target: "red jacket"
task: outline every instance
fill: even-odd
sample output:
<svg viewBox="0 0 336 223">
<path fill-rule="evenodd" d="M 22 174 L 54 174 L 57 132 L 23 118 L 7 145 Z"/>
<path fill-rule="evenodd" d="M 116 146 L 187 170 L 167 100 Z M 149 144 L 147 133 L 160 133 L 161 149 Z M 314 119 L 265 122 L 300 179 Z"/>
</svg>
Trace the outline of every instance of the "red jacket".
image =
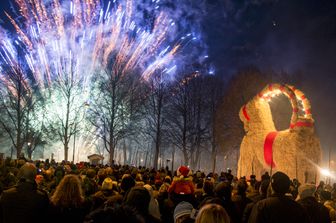
<svg viewBox="0 0 336 223">
<path fill-rule="evenodd" d="M 191 179 L 189 178 L 179 178 L 174 180 L 172 184 L 169 188 L 168 191 L 169 193 L 182 194 L 193 194 L 195 190 L 194 185 Z"/>
</svg>

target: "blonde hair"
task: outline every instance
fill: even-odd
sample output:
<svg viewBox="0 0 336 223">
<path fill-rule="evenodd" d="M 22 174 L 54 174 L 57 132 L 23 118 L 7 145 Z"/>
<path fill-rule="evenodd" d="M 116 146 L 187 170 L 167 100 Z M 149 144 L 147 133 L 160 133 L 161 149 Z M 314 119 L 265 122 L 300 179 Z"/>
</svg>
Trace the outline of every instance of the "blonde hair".
<svg viewBox="0 0 336 223">
<path fill-rule="evenodd" d="M 197 215 L 195 223 L 230 223 L 230 219 L 227 213 L 223 207 L 217 204 L 207 204 L 202 207 Z"/>
<path fill-rule="evenodd" d="M 56 188 L 56 189 L 50 200 L 52 204 L 56 206 L 65 207 L 80 207 L 84 202 L 84 198 L 80 180 L 79 180 L 78 176 L 70 174 L 65 176 L 64 177 Z"/>
</svg>

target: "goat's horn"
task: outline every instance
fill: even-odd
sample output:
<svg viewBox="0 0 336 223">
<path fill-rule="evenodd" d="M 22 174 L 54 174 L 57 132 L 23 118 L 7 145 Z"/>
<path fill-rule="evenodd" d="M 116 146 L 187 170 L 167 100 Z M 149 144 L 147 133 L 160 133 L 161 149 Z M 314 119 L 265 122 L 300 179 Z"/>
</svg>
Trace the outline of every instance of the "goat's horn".
<svg viewBox="0 0 336 223">
<path fill-rule="evenodd" d="M 270 101 L 272 97 L 273 97 L 279 94 L 284 94 L 290 101 L 293 110 L 292 112 L 290 128 L 293 128 L 297 122 L 298 116 L 299 107 L 298 106 L 298 102 L 295 93 L 291 88 L 286 85 L 274 84 L 270 84 L 264 88 L 256 97 L 257 97 L 261 100 L 263 100 Z"/>
<path fill-rule="evenodd" d="M 313 119 L 312 116 L 311 110 L 311 106 L 310 102 L 303 92 L 301 90 L 297 89 L 293 86 L 287 85 L 294 93 L 297 101 L 302 103 L 302 110 L 304 117 L 304 118 L 309 119 Z"/>
</svg>

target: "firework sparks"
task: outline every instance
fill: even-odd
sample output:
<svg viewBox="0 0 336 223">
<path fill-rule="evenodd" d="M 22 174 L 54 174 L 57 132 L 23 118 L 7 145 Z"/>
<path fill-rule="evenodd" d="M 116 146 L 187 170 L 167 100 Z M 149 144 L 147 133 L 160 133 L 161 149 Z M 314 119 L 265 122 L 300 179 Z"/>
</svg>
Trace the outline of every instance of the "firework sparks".
<svg viewBox="0 0 336 223">
<path fill-rule="evenodd" d="M 50 85 L 52 81 L 60 78 L 64 81 L 64 75 L 71 75 L 83 79 L 85 84 L 89 82 L 94 69 L 98 67 L 106 68 L 112 59 L 113 68 L 124 74 L 131 70 L 140 70 L 144 79 L 148 79 L 155 70 L 169 65 L 180 47 L 181 42 L 162 48 L 173 22 L 162 11 L 157 17 L 152 25 L 153 28 L 149 30 L 137 25 L 133 18 L 135 12 L 133 0 L 127 0 L 124 5 L 109 1 L 105 11 L 99 0 L 82 0 L 64 1 L 54 0 L 48 3 L 40 1 L 16 0 L 23 18 L 21 23 L 17 22 L 10 14 L 5 13 L 16 30 L 18 36 L 14 40 L 24 53 L 24 59 L 39 86 L 42 88 L 46 85 Z M 13 45 L 8 41 L 2 41 L 0 55 L 3 63 L 12 66 L 15 52 Z"/>
</svg>

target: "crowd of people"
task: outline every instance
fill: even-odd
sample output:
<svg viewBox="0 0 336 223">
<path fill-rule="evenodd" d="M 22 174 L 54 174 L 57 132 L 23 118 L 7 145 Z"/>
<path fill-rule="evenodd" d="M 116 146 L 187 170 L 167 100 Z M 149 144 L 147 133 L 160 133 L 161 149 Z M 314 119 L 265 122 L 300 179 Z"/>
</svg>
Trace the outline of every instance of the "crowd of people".
<svg viewBox="0 0 336 223">
<path fill-rule="evenodd" d="M 60 163 L 45 161 L 29 162 L 25 160 L 12 160 L 8 158 L 0 163 L 0 222 L 35 222 L 82 222 L 103 223 L 107 222 L 138 223 L 189 223 L 193 222 L 200 223 L 255 223 L 286 222 L 329 223 L 336 220 L 336 183 L 333 188 L 321 181 L 319 185 L 311 184 L 300 184 L 296 179 L 291 180 L 284 172 L 277 172 L 270 176 L 267 172 L 258 180 L 254 175 L 238 178 L 232 175 L 230 170 L 218 174 L 212 173 L 206 174 L 200 171 L 193 172 L 186 166 L 180 166 L 174 173 L 167 168 L 158 170 L 142 167 L 122 166 L 118 165 L 110 166 L 93 166 L 88 163 L 73 164 L 65 162 Z"/>
</svg>

